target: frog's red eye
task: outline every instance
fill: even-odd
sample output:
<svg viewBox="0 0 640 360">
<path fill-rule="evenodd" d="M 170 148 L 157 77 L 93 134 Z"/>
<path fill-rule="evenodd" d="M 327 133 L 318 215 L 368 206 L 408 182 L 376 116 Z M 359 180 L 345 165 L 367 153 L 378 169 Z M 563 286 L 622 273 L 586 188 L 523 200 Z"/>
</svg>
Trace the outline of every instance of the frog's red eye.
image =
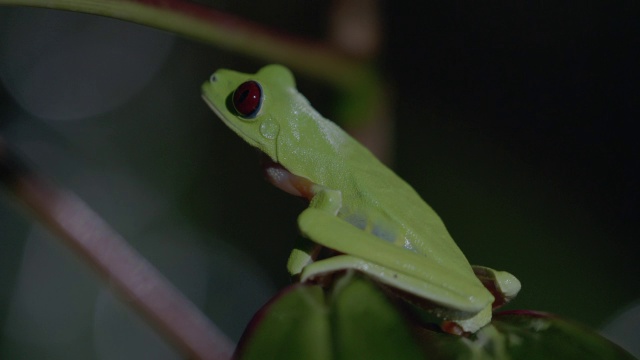
<svg viewBox="0 0 640 360">
<path fill-rule="evenodd" d="M 252 118 L 258 113 L 262 102 L 262 90 L 258 82 L 250 80 L 239 85 L 233 93 L 232 102 L 235 109 L 241 117 Z"/>
</svg>

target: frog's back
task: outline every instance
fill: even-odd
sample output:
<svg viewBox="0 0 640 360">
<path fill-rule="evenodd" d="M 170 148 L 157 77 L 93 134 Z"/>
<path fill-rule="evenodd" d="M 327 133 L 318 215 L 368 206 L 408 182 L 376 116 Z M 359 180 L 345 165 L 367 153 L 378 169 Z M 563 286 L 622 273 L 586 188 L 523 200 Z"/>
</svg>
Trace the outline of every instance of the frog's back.
<svg viewBox="0 0 640 360">
<path fill-rule="evenodd" d="M 300 107 L 306 111 L 305 116 L 299 117 L 298 121 L 305 122 L 305 137 L 292 135 L 283 137 L 292 141 L 278 143 L 284 154 L 290 154 L 294 160 L 291 164 L 282 164 L 289 170 L 297 175 L 305 177 L 317 184 L 342 192 L 342 207 L 339 216 L 361 229 L 368 231 L 384 240 L 420 254 L 444 266 L 466 274 L 472 273 L 470 265 L 451 237 L 437 214 L 422 199 L 413 188 L 383 164 L 365 147 L 347 134 L 333 122 L 324 118 L 309 106 Z"/>
<path fill-rule="evenodd" d="M 411 186 L 378 160 L 368 150 L 359 144 L 350 151 L 358 154 L 347 154 L 348 163 L 345 167 L 350 172 L 349 179 L 354 184 L 343 190 L 343 203 L 345 210 L 342 215 L 347 220 L 381 238 L 430 258 L 448 267 L 459 269 L 466 273 L 471 270 L 469 263 L 450 235 L 441 219 Z"/>
</svg>

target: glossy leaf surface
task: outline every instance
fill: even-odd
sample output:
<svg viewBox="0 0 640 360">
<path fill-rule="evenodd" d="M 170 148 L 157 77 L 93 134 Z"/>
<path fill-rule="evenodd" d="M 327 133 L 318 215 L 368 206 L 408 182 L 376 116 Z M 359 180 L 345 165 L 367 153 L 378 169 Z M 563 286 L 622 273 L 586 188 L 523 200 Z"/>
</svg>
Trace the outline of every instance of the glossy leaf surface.
<svg viewBox="0 0 640 360">
<path fill-rule="evenodd" d="M 296 285 L 288 288 L 268 304 L 256 315 L 243 336 L 236 356 L 241 359 L 353 359 L 357 358 L 376 359 L 400 358 L 405 359 L 423 359 L 421 352 L 405 321 L 377 287 L 360 277 L 346 276 L 336 283 L 331 292 L 325 293 L 321 287 L 316 285 Z"/>
</svg>

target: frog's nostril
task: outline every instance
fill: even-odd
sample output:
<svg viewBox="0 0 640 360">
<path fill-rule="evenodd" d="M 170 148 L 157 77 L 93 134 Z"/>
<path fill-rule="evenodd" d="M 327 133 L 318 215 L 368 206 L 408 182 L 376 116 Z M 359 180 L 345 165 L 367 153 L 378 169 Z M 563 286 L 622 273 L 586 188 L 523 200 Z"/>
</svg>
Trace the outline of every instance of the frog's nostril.
<svg viewBox="0 0 640 360">
<path fill-rule="evenodd" d="M 215 73 L 211 75 L 210 79 L 209 79 L 211 83 L 213 83 L 217 82 L 216 74 Z"/>
</svg>

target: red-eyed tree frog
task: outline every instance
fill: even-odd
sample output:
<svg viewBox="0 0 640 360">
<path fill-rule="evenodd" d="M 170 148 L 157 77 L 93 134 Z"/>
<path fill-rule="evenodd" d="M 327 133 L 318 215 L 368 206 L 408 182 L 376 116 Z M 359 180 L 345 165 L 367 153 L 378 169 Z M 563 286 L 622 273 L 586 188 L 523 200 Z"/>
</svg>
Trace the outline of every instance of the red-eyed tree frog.
<svg viewBox="0 0 640 360">
<path fill-rule="evenodd" d="M 248 143 L 266 154 L 265 175 L 274 185 L 291 194 L 304 197 L 311 203 L 298 217 L 299 230 L 308 241 L 292 250 L 288 264 L 288 271 L 302 282 L 317 280 L 335 272 L 353 269 L 364 273 L 414 303 L 424 303 L 442 322 L 441 327 L 446 331 L 459 334 L 474 332 L 491 321 L 492 308 L 504 304 L 520 291 L 520 282 L 511 274 L 482 267 L 472 267 L 449 234 L 440 218 L 416 191 L 337 125 L 321 116 L 297 90 L 292 72 L 280 65 L 268 65 L 252 75 L 223 69 L 216 71 L 202 87 L 203 98 L 224 123 Z"/>
</svg>

